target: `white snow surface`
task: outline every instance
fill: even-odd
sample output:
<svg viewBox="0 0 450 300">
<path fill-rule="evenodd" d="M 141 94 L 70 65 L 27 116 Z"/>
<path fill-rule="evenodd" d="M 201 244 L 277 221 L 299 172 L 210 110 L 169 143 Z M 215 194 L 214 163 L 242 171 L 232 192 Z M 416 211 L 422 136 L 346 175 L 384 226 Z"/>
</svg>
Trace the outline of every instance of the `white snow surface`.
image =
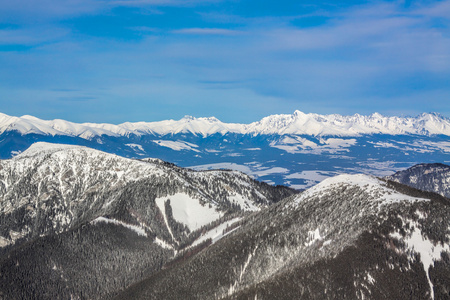
<svg viewBox="0 0 450 300">
<path fill-rule="evenodd" d="M 125 223 L 121 221 L 113 219 L 109 219 L 104 217 L 99 217 L 95 219 L 90 223 L 95 224 L 99 222 L 110 223 L 117 225 L 120 225 L 129 229 L 133 231 L 138 234 L 138 235 L 147 237 L 147 234 L 144 229 L 138 226 Z"/>
<path fill-rule="evenodd" d="M 253 177 L 261 177 L 273 174 L 283 174 L 290 173 L 288 169 L 281 167 L 274 167 L 270 168 L 266 167 L 261 167 L 261 164 L 253 165 L 249 164 L 249 166 L 245 165 L 242 165 L 230 162 L 224 162 L 220 163 L 207 164 L 203 165 L 189 166 L 188 168 L 198 171 L 211 170 L 223 169 L 227 169 L 242 172 Z"/>
<path fill-rule="evenodd" d="M 101 135 L 114 136 L 121 136 L 153 134 L 160 135 L 183 133 L 190 133 L 204 137 L 214 134 L 238 133 L 243 134 L 273 134 L 286 135 L 284 134 L 323 136 L 358 136 L 364 134 L 389 134 L 394 135 L 405 134 L 429 135 L 440 134 L 450 136 L 450 119 L 436 113 L 424 113 L 415 117 L 389 117 L 376 113 L 366 116 L 356 114 L 352 116 L 333 115 L 306 114 L 298 110 L 291 114 L 270 115 L 257 122 L 248 124 L 224 123 L 213 117 L 205 118 L 196 118 L 187 116 L 179 120 L 167 120 L 156 122 L 138 122 L 132 123 L 128 122 L 117 125 L 111 124 L 82 123 L 80 124 L 58 119 L 52 120 L 44 120 L 30 116 L 15 117 L 0 113 L 0 134 L 6 131 L 16 130 L 23 134 L 37 133 L 35 134 L 77 136 L 89 140 Z M 295 152 L 300 150 L 287 145 L 279 147 L 291 147 Z M 329 141 L 330 144 L 341 143 L 341 141 Z"/>
<path fill-rule="evenodd" d="M 124 144 L 127 146 L 133 149 L 137 149 L 143 152 L 144 152 L 144 150 L 142 146 L 142 145 L 131 143 L 127 144 Z"/>
<path fill-rule="evenodd" d="M 92 149 L 86 147 L 74 145 L 61 144 L 57 144 L 42 142 L 39 142 L 32 144 L 28 149 L 21 153 L 16 156 L 12 159 L 19 160 L 23 158 L 27 158 L 32 157 L 37 155 L 42 156 L 52 154 L 61 151 L 69 149 L 83 149 L 88 150 L 88 151 Z"/>
<path fill-rule="evenodd" d="M 206 164 L 202 165 L 190 166 L 187 168 L 192 169 L 198 171 L 211 170 L 224 169 L 228 169 L 237 171 L 245 173 L 249 175 L 253 174 L 252 173 L 252 169 L 250 167 L 230 162 L 224 162 L 220 163 Z"/>
<path fill-rule="evenodd" d="M 405 195 L 387 187 L 385 183 L 373 176 L 362 174 L 344 174 L 329 178 L 328 178 L 311 188 L 302 193 L 296 198 L 294 203 L 298 204 L 303 201 L 312 197 L 322 195 L 332 188 L 342 186 L 357 186 L 364 190 L 367 193 L 373 196 L 373 199 L 379 203 L 379 205 L 384 205 L 404 201 L 408 201 L 412 202 L 419 201 L 429 201 L 429 199 L 413 197 Z"/>
<path fill-rule="evenodd" d="M 336 172 L 329 171 L 309 170 L 303 170 L 305 171 L 290 174 L 285 176 L 284 178 L 289 180 L 290 179 L 302 179 L 306 181 L 306 183 L 304 184 L 289 184 L 289 186 L 294 188 L 301 189 L 305 189 L 311 187 L 320 182 L 332 176 L 335 176 L 339 174 Z"/>
<path fill-rule="evenodd" d="M 183 141 L 179 141 L 161 140 L 153 140 L 155 141 L 151 141 L 161 146 L 166 147 L 176 151 L 185 150 L 189 150 L 197 152 L 201 152 L 200 151 L 194 148 L 198 148 L 198 145 L 191 143 Z"/>
<path fill-rule="evenodd" d="M 228 197 L 228 200 L 233 203 L 240 205 L 241 209 L 245 210 L 246 211 L 256 211 L 260 210 L 260 208 L 256 206 L 250 201 L 241 195 L 240 194 L 236 194 Z"/>
<path fill-rule="evenodd" d="M 310 246 L 314 244 L 314 243 L 318 241 L 322 241 L 323 239 L 324 238 L 320 235 L 320 231 L 319 228 L 315 228 L 317 229 L 313 231 L 308 231 L 308 242 L 305 243 L 305 246 Z"/>
<path fill-rule="evenodd" d="M 218 219 L 223 215 L 223 213 L 215 210 L 217 209 L 213 206 L 209 207 L 209 205 L 202 205 L 197 198 L 195 199 L 186 194 L 182 193 L 176 193 L 176 194 L 155 199 L 156 202 L 161 211 L 165 214 L 165 209 L 164 204 L 168 198 L 170 200 L 170 204 L 172 208 L 172 213 L 175 220 L 187 226 L 189 230 L 193 231 Z"/>
<path fill-rule="evenodd" d="M 330 138 L 326 139 L 322 138 L 318 139 L 318 143 L 314 142 L 303 137 L 298 136 L 292 137 L 283 136 L 277 141 L 272 141 L 270 144 L 271 147 L 280 149 L 293 154 L 297 153 L 312 154 L 333 153 L 348 152 L 348 148 L 356 144 L 357 143 L 356 139 L 352 138 L 343 139 L 341 138 Z"/>
<path fill-rule="evenodd" d="M 174 250 L 174 247 L 168 243 L 161 239 L 157 237 L 155 237 L 155 241 L 154 242 L 163 248 L 171 250 Z"/>
</svg>

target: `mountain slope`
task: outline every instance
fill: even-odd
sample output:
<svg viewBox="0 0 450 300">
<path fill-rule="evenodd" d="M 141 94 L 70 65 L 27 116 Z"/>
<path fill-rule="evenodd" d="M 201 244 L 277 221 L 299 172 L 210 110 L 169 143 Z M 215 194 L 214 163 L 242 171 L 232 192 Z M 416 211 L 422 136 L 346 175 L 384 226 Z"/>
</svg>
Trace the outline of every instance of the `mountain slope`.
<svg viewBox="0 0 450 300">
<path fill-rule="evenodd" d="M 418 189 L 437 193 L 450 199 L 450 166 L 443 164 L 435 164 L 419 164 L 405 170 L 400 171 L 390 176 L 386 176 L 386 179 L 398 182 Z"/>
<path fill-rule="evenodd" d="M 233 171 L 211 171 L 199 172 L 183 169 L 156 159 L 133 160 L 78 146 L 37 143 L 21 154 L 9 160 L 0 161 L 0 294 L 7 298 L 37 298 L 41 299 L 94 298 L 107 297 L 160 269 L 175 256 L 177 252 L 193 245 L 202 246 L 202 242 L 208 242 L 208 236 L 219 240 L 222 235 L 212 234 L 221 226 L 230 226 L 246 214 L 260 209 L 294 193 L 291 189 L 270 186 L 256 181 L 244 174 Z"/>
<path fill-rule="evenodd" d="M 446 299 L 449 295 L 448 284 L 450 277 L 450 226 L 449 222 L 450 206 L 449 200 L 434 194 L 431 199 L 419 191 L 402 186 L 409 195 L 398 192 L 395 186 L 375 178 L 362 175 L 342 175 L 327 180 L 301 194 L 274 205 L 244 220 L 240 228 L 194 257 L 170 269 L 158 273 L 135 285 L 119 295 L 118 299 L 178 299 L 182 297 L 192 299 Z"/>
</svg>

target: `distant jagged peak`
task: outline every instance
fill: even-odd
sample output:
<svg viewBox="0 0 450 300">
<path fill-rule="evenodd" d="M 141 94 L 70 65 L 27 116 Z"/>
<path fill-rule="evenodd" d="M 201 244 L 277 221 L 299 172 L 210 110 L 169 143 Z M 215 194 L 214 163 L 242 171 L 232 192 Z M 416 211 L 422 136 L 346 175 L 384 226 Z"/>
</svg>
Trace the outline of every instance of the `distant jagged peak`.
<svg viewBox="0 0 450 300">
<path fill-rule="evenodd" d="M 194 117 L 189 115 L 186 115 L 180 120 L 189 121 L 196 119 Z"/>
<path fill-rule="evenodd" d="M 446 135 L 450 135 L 450 119 L 438 114 L 432 113 L 423 113 L 416 117 L 408 117 L 384 116 L 379 113 L 374 113 L 367 116 L 356 114 L 349 116 L 345 116 L 337 114 L 326 115 L 322 115 L 311 113 L 307 114 L 297 110 L 292 114 L 284 114 L 268 116 L 259 121 L 248 125 L 248 131 L 255 133 L 270 134 L 298 134 L 318 136 L 358 136 L 366 134 L 377 134 L 400 135 L 405 134 L 428 135 L 434 135 L 439 134 Z"/>
</svg>

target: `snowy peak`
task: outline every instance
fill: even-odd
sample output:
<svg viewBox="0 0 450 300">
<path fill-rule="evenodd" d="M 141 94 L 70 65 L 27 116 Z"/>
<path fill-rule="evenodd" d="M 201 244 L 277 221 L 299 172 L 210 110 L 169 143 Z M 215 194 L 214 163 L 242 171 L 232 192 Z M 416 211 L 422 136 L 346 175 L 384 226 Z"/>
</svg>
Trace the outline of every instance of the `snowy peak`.
<svg viewBox="0 0 450 300">
<path fill-rule="evenodd" d="M 74 145 L 56 144 L 44 142 L 39 142 L 32 144 L 27 150 L 14 157 L 13 159 L 17 160 L 19 159 L 41 155 L 42 156 L 48 155 L 56 152 L 65 150 L 70 149 L 90 149 L 85 147 Z M 91 150 L 94 151 L 96 150 Z"/>
<path fill-rule="evenodd" d="M 450 135 L 450 120 L 437 114 L 422 114 L 416 117 L 387 117 L 377 113 L 367 116 L 356 114 L 352 116 L 345 116 L 334 114 L 330 115 L 308 114 L 299 111 L 295 111 L 292 115 L 287 114 L 283 115 L 274 115 L 263 118 L 261 121 L 250 124 L 248 127 L 248 132 L 267 134 L 297 134 L 320 136 L 356 136 L 364 134 L 387 134 L 394 135 L 407 134 L 430 135 L 439 134 Z"/>
<path fill-rule="evenodd" d="M 286 134 L 299 135 L 328 136 L 357 136 L 367 134 L 381 134 L 400 135 L 404 134 L 427 135 L 445 135 L 450 136 L 450 120 L 436 113 L 422 114 L 416 117 L 387 117 L 377 113 L 367 116 L 356 114 L 352 116 L 333 115 L 306 114 L 297 110 L 292 114 L 284 114 L 268 116 L 257 122 L 246 124 L 223 123 L 215 117 L 203 118 L 197 118 L 190 116 L 186 116 L 180 120 L 167 120 L 156 122 L 127 122 L 119 125 L 107 124 L 85 123 L 80 124 L 57 119 L 47 121 L 31 116 L 13 117 L 0 113 L 0 133 L 7 131 L 18 131 L 22 134 L 61 135 L 74 136 L 89 140 L 102 135 L 112 136 L 147 135 L 157 135 L 162 136 L 171 134 L 188 133 L 205 137 L 210 135 L 231 133 L 259 135 L 264 134 L 273 134 L 282 135 Z"/>
<path fill-rule="evenodd" d="M 322 182 L 300 194 L 293 202 L 294 206 L 304 201 L 314 199 L 319 199 L 324 195 L 333 194 L 337 194 L 341 191 L 345 191 L 352 188 L 366 194 L 364 198 L 369 204 L 377 204 L 378 207 L 388 204 L 404 201 L 412 202 L 421 201 L 429 201 L 428 199 L 408 196 L 397 191 L 389 187 L 387 183 L 373 176 L 361 174 L 344 174 L 325 179 Z"/>
</svg>

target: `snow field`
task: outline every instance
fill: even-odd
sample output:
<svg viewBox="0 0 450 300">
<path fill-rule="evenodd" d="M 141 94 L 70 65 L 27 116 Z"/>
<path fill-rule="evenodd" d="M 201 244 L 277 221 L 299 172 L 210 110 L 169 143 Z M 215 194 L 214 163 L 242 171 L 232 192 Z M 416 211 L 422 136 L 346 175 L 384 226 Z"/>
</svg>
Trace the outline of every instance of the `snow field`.
<svg viewBox="0 0 450 300">
<path fill-rule="evenodd" d="M 191 198 L 189 195 L 182 193 L 176 193 L 176 194 L 168 196 L 157 198 L 155 200 L 158 207 L 164 214 L 166 219 L 165 207 L 164 205 L 167 199 L 170 199 L 170 204 L 172 208 L 172 213 L 175 220 L 187 226 L 191 232 L 218 219 L 223 216 L 223 212 L 217 212 L 214 206 L 209 207 L 209 205 L 201 205 L 198 199 Z"/>
</svg>

